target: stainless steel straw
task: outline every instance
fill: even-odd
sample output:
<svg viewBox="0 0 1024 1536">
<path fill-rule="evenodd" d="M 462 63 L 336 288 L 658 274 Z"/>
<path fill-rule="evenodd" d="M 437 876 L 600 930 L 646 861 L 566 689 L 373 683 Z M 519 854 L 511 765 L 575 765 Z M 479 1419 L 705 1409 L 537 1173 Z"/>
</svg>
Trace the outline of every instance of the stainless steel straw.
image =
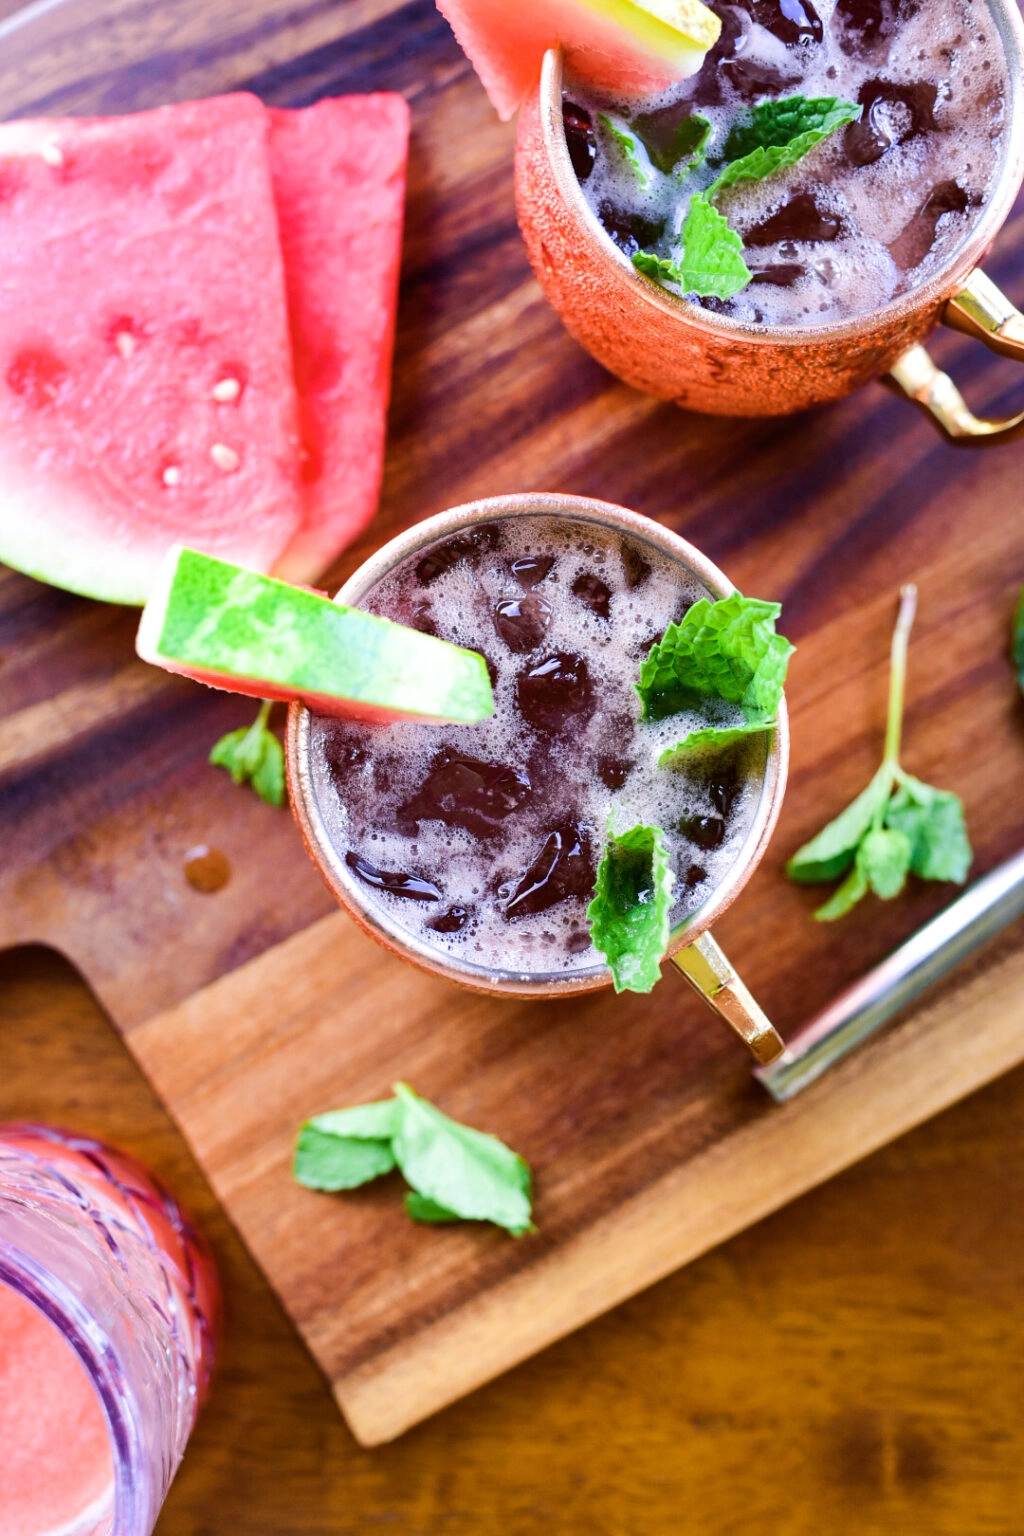
<svg viewBox="0 0 1024 1536">
<path fill-rule="evenodd" d="M 755 1077 L 780 1104 L 794 1097 L 881 1029 L 899 1011 L 1024 912 L 1024 850 L 986 875 L 876 967 L 849 987 L 791 1038 L 783 1054 L 769 1065 L 755 1069 Z"/>
</svg>

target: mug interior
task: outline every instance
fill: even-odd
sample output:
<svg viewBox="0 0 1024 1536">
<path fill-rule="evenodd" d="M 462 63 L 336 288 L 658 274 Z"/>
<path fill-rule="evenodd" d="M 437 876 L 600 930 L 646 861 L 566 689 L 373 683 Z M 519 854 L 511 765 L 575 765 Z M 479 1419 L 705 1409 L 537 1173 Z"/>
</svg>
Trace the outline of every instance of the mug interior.
<svg viewBox="0 0 1024 1536">
<path fill-rule="evenodd" d="M 570 160 L 562 119 L 563 60 L 560 48 L 550 49 L 544 59 L 540 87 L 541 120 L 544 146 L 560 196 L 572 210 L 595 259 L 617 266 L 647 304 L 709 335 L 742 336 L 745 341 L 774 346 L 837 342 L 857 338 L 878 326 L 909 320 L 923 312 L 936 311 L 960 289 L 974 268 L 984 259 L 1010 212 L 1024 177 L 1024 21 L 1014 0 L 983 0 L 994 22 L 1005 55 L 1008 90 L 1007 119 L 1000 160 L 991 197 L 975 223 L 949 253 L 943 265 L 924 282 L 867 313 L 812 326 L 757 324 L 715 313 L 666 291 L 641 275 L 598 222 L 584 196 Z"/>
<path fill-rule="evenodd" d="M 424 968 L 480 991 L 524 996 L 568 994 L 599 989 L 611 984 L 611 973 L 604 963 L 568 972 L 561 970 L 513 971 L 472 962 L 434 948 L 406 930 L 384 908 L 369 901 L 330 833 L 314 770 L 313 715 L 303 704 L 292 704 L 289 714 L 287 757 L 291 803 L 310 854 L 337 899 L 362 926 L 387 947 Z M 530 516 L 589 526 L 605 533 L 621 534 L 678 564 L 712 601 L 736 590 L 720 570 L 683 539 L 648 519 L 608 503 L 568 496 L 535 494 L 490 498 L 431 517 L 385 545 L 356 572 L 336 595 L 335 601 L 354 607 L 399 564 L 438 542 L 477 524 Z M 716 884 L 706 902 L 673 929 L 667 955 L 698 939 L 735 899 L 762 856 L 780 810 L 788 761 L 788 722 L 783 699 L 778 724 L 768 742 L 756 806 L 726 874 Z"/>
</svg>

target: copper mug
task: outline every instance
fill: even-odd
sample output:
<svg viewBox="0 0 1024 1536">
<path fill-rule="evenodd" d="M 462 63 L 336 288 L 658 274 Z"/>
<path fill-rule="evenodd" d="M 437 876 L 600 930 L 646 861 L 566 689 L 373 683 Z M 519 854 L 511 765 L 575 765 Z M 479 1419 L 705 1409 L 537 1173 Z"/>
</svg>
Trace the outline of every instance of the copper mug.
<svg viewBox="0 0 1024 1536">
<path fill-rule="evenodd" d="M 987 0 L 1006 54 L 1009 98 L 1006 140 L 993 194 L 968 236 L 930 280 L 866 315 L 816 327 L 754 325 L 720 316 L 668 293 L 640 273 L 599 226 L 584 199 L 569 158 L 562 118 L 562 62 L 559 50 L 547 52 L 539 85 L 521 106 L 516 155 L 516 199 L 520 225 L 535 274 L 570 333 L 609 370 L 637 389 L 695 411 L 734 416 L 783 415 L 840 398 L 877 377 L 922 407 L 949 440 L 961 443 L 994 443 L 1024 431 L 1024 412 L 1006 421 L 982 421 L 971 412 L 951 379 L 934 365 L 922 343 L 939 323 L 980 339 L 994 351 L 1024 362 L 1024 317 L 979 268 L 1010 211 L 1024 175 L 1024 26 L 1014 0 Z"/>
<path fill-rule="evenodd" d="M 609 987 L 612 974 L 603 963 L 573 974 L 554 972 L 526 975 L 498 970 L 442 953 L 404 931 L 382 908 L 373 905 L 332 839 L 318 796 L 313 761 L 311 712 L 299 702 L 289 709 L 286 757 L 290 801 L 310 856 L 339 903 L 360 926 L 393 953 L 427 971 L 486 994 L 552 998 Z M 666 955 L 719 1015 L 742 1037 L 761 1063 L 773 1061 L 784 1049 L 783 1042 L 710 934 L 711 926 L 737 897 L 762 858 L 780 812 L 787 777 L 789 748 L 788 717 L 783 699 L 776 728 L 766 735 L 761 792 L 749 829 L 729 871 L 704 904 L 673 930 Z M 712 601 L 736 590 L 721 571 L 689 543 L 653 521 L 615 505 L 573 496 L 536 493 L 488 498 L 428 518 L 386 544 L 349 578 L 334 601 L 357 607 L 371 589 L 399 563 L 436 542 L 479 524 L 532 515 L 572 522 L 606 533 L 620 534 L 671 559 L 694 577 Z"/>
</svg>

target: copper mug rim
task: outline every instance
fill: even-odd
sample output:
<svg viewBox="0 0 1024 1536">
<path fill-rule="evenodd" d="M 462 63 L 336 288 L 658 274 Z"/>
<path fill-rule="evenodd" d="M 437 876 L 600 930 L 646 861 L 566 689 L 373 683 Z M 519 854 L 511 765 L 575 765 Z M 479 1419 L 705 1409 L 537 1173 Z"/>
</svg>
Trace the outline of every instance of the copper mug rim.
<svg viewBox="0 0 1024 1536">
<path fill-rule="evenodd" d="M 1024 177 L 1024 22 L 1014 0 L 984 0 L 995 21 L 1006 60 L 1010 99 L 1006 140 L 991 197 L 976 222 L 952 250 L 940 270 L 923 283 L 863 314 L 812 326 L 758 324 L 720 315 L 672 294 L 642 276 L 630 260 L 600 228 L 584 196 L 570 160 L 562 119 L 562 49 L 549 49 L 544 58 L 539 89 L 541 128 L 550 166 L 560 194 L 585 229 L 595 259 L 619 268 L 644 304 L 711 336 L 730 336 L 760 346 L 792 346 L 852 340 L 886 322 L 897 322 L 942 306 L 964 283 L 988 252 L 1009 215 Z"/>
<path fill-rule="evenodd" d="M 310 751 L 312 712 L 299 701 L 289 707 L 286 743 L 286 764 L 290 803 L 309 855 L 337 901 L 361 928 L 398 956 L 431 973 L 483 993 L 527 997 L 568 996 L 602 989 L 612 984 L 611 971 L 604 965 L 573 974 L 552 972 L 530 975 L 459 962 L 438 952 L 390 922 L 365 899 L 329 835 L 317 800 Z M 348 578 L 333 600 L 353 606 L 400 561 L 442 538 L 476 524 L 522 515 L 543 516 L 588 523 L 628 535 L 683 564 L 715 598 L 728 596 L 737 589 L 717 566 L 680 536 L 648 518 L 611 503 L 584 497 L 551 493 L 523 493 L 481 499 L 429 517 L 387 542 Z M 673 931 L 665 959 L 689 946 L 707 932 L 737 898 L 763 857 L 779 817 L 788 774 L 789 730 L 786 702 L 783 698 L 770 740 L 757 810 L 734 862 L 707 902 Z"/>
</svg>

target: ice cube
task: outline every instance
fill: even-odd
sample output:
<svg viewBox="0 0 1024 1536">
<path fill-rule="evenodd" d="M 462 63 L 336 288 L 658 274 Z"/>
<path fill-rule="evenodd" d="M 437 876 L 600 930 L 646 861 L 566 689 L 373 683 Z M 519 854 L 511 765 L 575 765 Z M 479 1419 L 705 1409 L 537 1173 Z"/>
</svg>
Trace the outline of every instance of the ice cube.
<svg viewBox="0 0 1024 1536">
<path fill-rule="evenodd" d="M 605 582 L 594 573 L 585 571 L 580 574 L 573 583 L 571 590 L 595 615 L 606 620 L 610 618 L 610 608 L 611 590 Z"/>
<path fill-rule="evenodd" d="M 427 902 L 439 901 L 443 899 L 441 890 L 432 882 L 418 875 L 403 871 L 383 871 L 351 850 L 345 854 L 345 863 L 362 882 L 373 888 L 398 897 Z"/>
<path fill-rule="evenodd" d="M 583 107 L 564 99 L 563 104 L 563 122 L 567 146 L 574 172 L 580 182 L 587 180 L 591 174 L 596 160 L 597 142 L 590 114 Z"/>
<path fill-rule="evenodd" d="M 416 575 L 422 585 L 429 586 L 447 571 L 464 560 L 474 565 L 482 554 L 492 550 L 497 546 L 499 534 L 497 527 L 492 524 L 483 524 L 451 537 L 428 551 L 417 563 Z"/>
<path fill-rule="evenodd" d="M 955 181 L 947 180 L 934 186 L 916 213 L 889 247 L 892 256 L 902 270 L 910 271 L 923 261 L 934 245 L 940 221 L 948 213 L 964 213 L 974 201 L 971 195 Z"/>
<path fill-rule="evenodd" d="M 511 562 L 511 570 L 516 579 L 523 588 L 532 589 L 541 583 L 549 574 L 555 562 L 555 556 L 527 556 Z"/>
<path fill-rule="evenodd" d="M 937 127 L 934 111 L 939 90 L 934 83 L 926 81 L 901 84 L 881 79 L 871 79 L 863 82 L 857 98 L 864 109 L 860 120 L 849 124 L 845 131 L 844 149 L 847 158 L 854 167 L 863 167 L 877 162 L 891 148 Z"/>
<path fill-rule="evenodd" d="M 517 699 L 521 713 L 534 726 L 544 731 L 555 732 L 592 714 L 596 703 L 586 661 L 579 654 L 559 652 L 543 658 L 517 679 Z"/>
<path fill-rule="evenodd" d="M 541 848 L 516 885 L 505 909 L 505 917 L 533 916 L 572 896 L 589 897 L 593 892 L 595 869 L 588 831 L 577 823 L 553 829 L 546 837 Z"/>
<path fill-rule="evenodd" d="M 619 248 L 629 257 L 654 245 L 664 232 L 665 221 L 653 221 L 620 207 L 609 200 L 601 200 L 598 211 L 600 221 L 605 231 Z"/>
<path fill-rule="evenodd" d="M 790 241 L 810 243 L 835 241 L 840 235 L 842 224 L 838 215 L 820 208 L 813 194 L 808 192 L 795 195 L 774 213 L 746 232 L 743 238 L 746 247 L 764 246 Z"/>
<path fill-rule="evenodd" d="M 478 837 L 485 838 L 497 832 L 503 819 L 524 807 L 531 797 L 531 782 L 526 774 L 510 766 L 475 759 L 452 748 L 442 748 L 433 759 L 428 777 L 413 797 L 401 807 L 398 813 L 399 827 L 410 832 L 423 820 L 439 820 L 451 827 L 461 827 Z"/>
<path fill-rule="evenodd" d="M 542 641 L 551 621 L 553 610 L 551 603 L 538 593 L 532 592 L 523 597 L 503 600 L 497 604 L 494 613 L 495 630 L 510 650 L 517 654 L 525 654 L 535 649 Z"/>
<path fill-rule="evenodd" d="M 789 46 L 822 42 L 824 34 L 823 24 L 817 11 L 809 0 L 738 0 L 757 23 Z"/>
</svg>

